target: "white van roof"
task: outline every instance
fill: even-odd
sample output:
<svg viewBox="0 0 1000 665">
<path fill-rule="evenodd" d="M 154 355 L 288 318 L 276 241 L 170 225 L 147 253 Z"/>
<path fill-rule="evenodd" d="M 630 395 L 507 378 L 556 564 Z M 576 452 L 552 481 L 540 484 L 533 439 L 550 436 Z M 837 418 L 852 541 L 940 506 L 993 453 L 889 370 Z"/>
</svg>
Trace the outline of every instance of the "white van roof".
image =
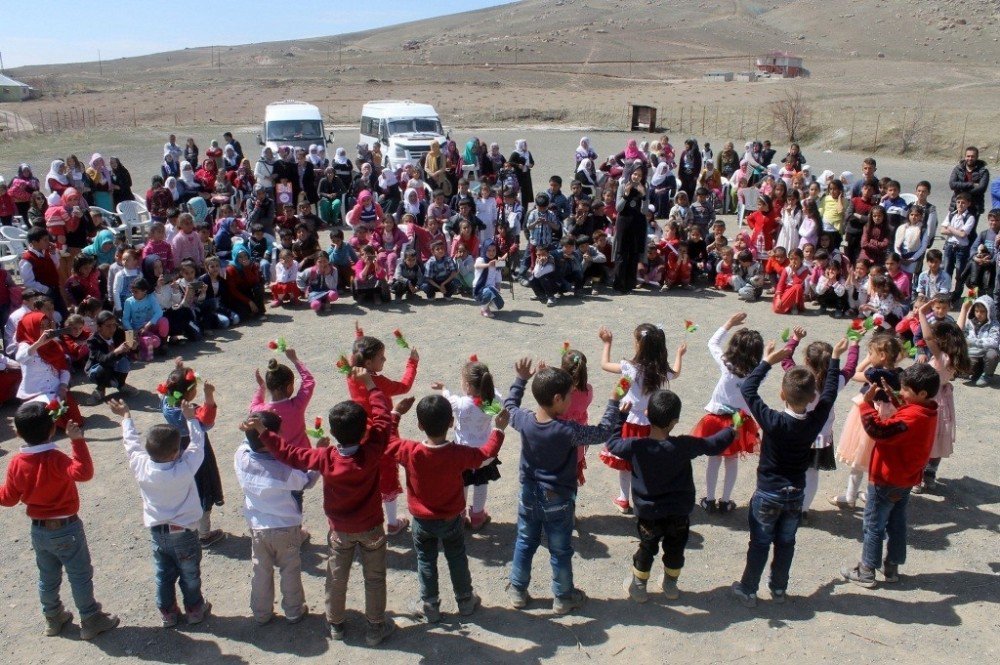
<svg viewBox="0 0 1000 665">
<path fill-rule="evenodd" d="M 267 121 L 278 120 L 295 120 L 322 119 L 320 111 L 315 105 L 304 102 L 293 100 L 284 100 L 268 104 L 265 111 L 265 118 Z"/>
<path fill-rule="evenodd" d="M 366 103 L 363 107 L 361 115 L 370 117 L 387 118 L 398 117 L 402 118 L 411 117 L 437 117 L 438 115 L 433 106 L 429 104 L 415 102 L 411 100 L 377 100 Z"/>
</svg>

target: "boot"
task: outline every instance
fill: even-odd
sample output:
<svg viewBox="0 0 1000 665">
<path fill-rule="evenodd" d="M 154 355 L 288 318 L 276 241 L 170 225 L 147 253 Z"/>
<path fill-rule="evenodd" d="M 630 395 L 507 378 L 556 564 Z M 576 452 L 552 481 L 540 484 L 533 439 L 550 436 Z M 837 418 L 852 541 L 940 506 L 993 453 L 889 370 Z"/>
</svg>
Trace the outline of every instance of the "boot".
<svg viewBox="0 0 1000 665">
<path fill-rule="evenodd" d="M 639 577 L 634 569 L 624 578 L 623 588 L 628 594 L 630 599 L 638 603 L 644 603 L 648 601 L 647 585 L 648 573 L 645 573 L 646 577 L 645 579 Z"/>
<path fill-rule="evenodd" d="M 485 527 L 491 520 L 491 517 L 485 509 L 480 512 L 475 512 L 470 509 L 469 519 L 471 531 L 478 531 Z"/>
<path fill-rule="evenodd" d="M 119 617 L 99 610 L 97 613 L 82 620 L 81 625 L 81 639 L 86 640 L 90 640 L 102 633 L 113 629 L 119 625 L 120 621 Z"/>
<path fill-rule="evenodd" d="M 61 605 L 57 613 L 50 615 L 45 615 L 46 626 L 45 635 L 51 637 L 59 635 L 64 626 L 72 620 L 73 615 L 63 607 Z"/>
<path fill-rule="evenodd" d="M 680 570 L 675 570 L 665 569 L 664 576 L 661 585 L 665 598 L 669 600 L 675 600 L 679 598 L 679 590 L 677 584 Z"/>
</svg>

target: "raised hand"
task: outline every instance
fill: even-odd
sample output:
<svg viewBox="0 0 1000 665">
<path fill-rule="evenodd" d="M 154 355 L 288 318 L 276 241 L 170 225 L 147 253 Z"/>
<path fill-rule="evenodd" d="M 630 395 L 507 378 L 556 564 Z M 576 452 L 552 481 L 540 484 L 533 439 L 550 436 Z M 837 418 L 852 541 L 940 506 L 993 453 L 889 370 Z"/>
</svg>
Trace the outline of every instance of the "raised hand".
<svg viewBox="0 0 1000 665">
<path fill-rule="evenodd" d="M 729 330 L 733 328 L 738 326 L 743 325 L 747 318 L 748 314 L 744 312 L 740 312 L 732 315 L 727 321 L 725 325 L 726 329 Z"/>
<path fill-rule="evenodd" d="M 65 431 L 70 440 L 79 440 L 84 438 L 83 429 L 75 422 L 69 421 L 66 426 Z"/>
<path fill-rule="evenodd" d="M 832 355 L 833 358 L 838 359 L 842 356 L 844 352 L 848 349 L 849 343 L 846 337 L 837 341 L 833 348 Z"/>
<path fill-rule="evenodd" d="M 807 335 L 807 331 L 803 326 L 797 326 L 792 330 L 794 339 L 799 340 L 804 339 Z"/>
<path fill-rule="evenodd" d="M 445 388 L 445 384 L 439 381 L 435 381 L 430 383 L 430 388 L 433 390 L 442 390 Z"/>
<path fill-rule="evenodd" d="M 532 377 L 534 373 L 532 369 L 532 362 L 530 358 L 524 357 L 515 362 L 514 368 L 517 376 L 523 380 L 526 380 Z"/>
<path fill-rule="evenodd" d="M 395 406 L 393 410 L 400 415 L 404 415 L 410 411 L 414 403 L 416 398 L 414 396 L 410 396 L 400 400 Z"/>
<path fill-rule="evenodd" d="M 505 409 L 503 409 L 495 416 L 494 421 L 494 427 L 502 431 L 508 426 L 510 418 L 509 412 Z"/>
<path fill-rule="evenodd" d="M 598 336 L 600 340 L 606 344 L 610 344 L 613 340 L 613 336 L 610 330 L 607 327 L 603 326 L 598 330 Z"/>
<path fill-rule="evenodd" d="M 108 404 L 112 412 L 117 416 L 124 418 L 130 417 L 130 410 L 127 404 L 122 399 L 109 399 Z"/>
<path fill-rule="evenodd" d="M 194 404 L 186 400 L 182 402 L 181 409 L 183 415 L 186 420 L 192 420 L 196 418 L 196 408 Z"/>
</svg>

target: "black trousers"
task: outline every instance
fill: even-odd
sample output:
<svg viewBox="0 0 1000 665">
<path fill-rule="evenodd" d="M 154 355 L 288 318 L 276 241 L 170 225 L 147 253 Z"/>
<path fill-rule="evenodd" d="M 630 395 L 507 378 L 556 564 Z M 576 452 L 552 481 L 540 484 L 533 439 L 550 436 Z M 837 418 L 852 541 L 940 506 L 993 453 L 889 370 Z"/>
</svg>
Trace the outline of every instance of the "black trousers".
<svg viewBox="0 0 1000 665">
<path fill-rule="evenodd" d="M 662 560 L 666 568 L 679 569 L 684 566 L 684 550 L 688 541 L 690 520 L 688 515 L 675 515 L 653 520 L 638 518 L 637 529 L 640 540 L 639 546 L 633 558 L 633 565 L 636 571 L 649 573 L 662 541 L 663 554 Z"/>
</svg>

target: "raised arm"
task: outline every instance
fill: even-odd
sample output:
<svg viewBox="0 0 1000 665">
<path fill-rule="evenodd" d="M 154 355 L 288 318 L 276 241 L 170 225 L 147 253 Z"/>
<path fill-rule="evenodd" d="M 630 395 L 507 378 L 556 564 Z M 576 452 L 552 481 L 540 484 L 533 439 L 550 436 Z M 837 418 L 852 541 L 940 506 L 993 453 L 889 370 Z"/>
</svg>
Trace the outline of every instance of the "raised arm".
<svg viewBox="0 0 1000 665">
<path fill-rule="evenodd" d="M 621 374 L 621 364 L 611 362 L 611 352 L 613 340 L 613 336 L 609 329 L 602 326 L 597 334 L 603 343 L 601 366 L 602 369 L 610 373 Z"/>
</svg>

